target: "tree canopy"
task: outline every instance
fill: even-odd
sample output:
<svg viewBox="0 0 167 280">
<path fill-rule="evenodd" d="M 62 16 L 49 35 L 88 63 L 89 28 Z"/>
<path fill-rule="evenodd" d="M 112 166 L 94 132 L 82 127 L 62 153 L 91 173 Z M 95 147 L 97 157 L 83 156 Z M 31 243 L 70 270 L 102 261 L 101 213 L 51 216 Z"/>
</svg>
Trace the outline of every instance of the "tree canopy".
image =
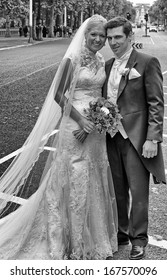
<svg viewBox="0 0 167 280">
<path fill-rule="evenodd" d="M 53 26 L 57 24 L 62 25 L 64 24 L 64 12 L 65 6 L 67 9 L 67 25 L 74 29 L 78 28 L 83 20 L 91 16 L 92 14 L 97 13 L 103 15 L 107 20 L 117 15 L 121 15 L 126 17 L 127 13 L 131 13 L 131 20 L 134 21 L 135 17 L 135 10 L 131 2 L 127 0 L 33 0 L 33 25 L 40 24 L 38 23 L 45 24 L 49 29 L 49 36 L 53 36 Z M 23 23 L 21 25 L 27 24 L 29 16 L 29 6 L 30 0 L 0 0 L 0 18 L 8 16 L 10 19 L 14 19 Z"/>
<path fill-rule="evenodd" d="M 159 25 L 159 22 L 162 23 L 166 24 L 167 18 L 167 1 L 165 0 L 159 0 L 155 1 L 153 5 L 151 7 L 149 11 L 149 15 L 151 20 L 152 23 L 153 21 L 158 23 Z"/>
<path fill-rule="evenodd" d="M 114 16 L 115 15 L 126 15 L 126 11 L 131 12 L 133 8 L 133 7 L 130 1 L 124 0 L 68 0 L 70 1 L 64 0 L 33 0 L 33 6 L 38 5 L 38 9 L 40 5 L 41 12 L 44 9 L 50 10 L 54 7 L 55 12 L 57 10 L 63 11 L 62 10 L 65 5 L 70 11 L 74 11 L 76 15 L 82 10 L 84 13 L 86 17 L 91 16 L 93 12 L 102 14 L 104 17 L 109 18 Z M 7 14 L 11 15 L 12 14 L 19 16 L 19 14 L 23 15 L 23 14 L 27 15 L 29 8 L 29 0 L 0 0 L 0 10 Z"/>
</svg>

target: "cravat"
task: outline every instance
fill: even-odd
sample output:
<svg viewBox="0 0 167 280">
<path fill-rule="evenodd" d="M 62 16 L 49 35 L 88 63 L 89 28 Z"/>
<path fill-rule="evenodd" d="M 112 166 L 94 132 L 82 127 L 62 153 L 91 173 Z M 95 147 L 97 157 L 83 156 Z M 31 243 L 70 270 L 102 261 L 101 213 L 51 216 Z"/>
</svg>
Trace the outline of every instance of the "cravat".
<svg viewBox="0 0 167 280">
<path fill-rule="evenodd" d="M 115 60 L 113 64 L 108 82 L 108 96 L 113 103 L 115 103 L 117 102 L 117 98 L 118 90 L 120 82 L 122 76 L 121 73 L 122 71 L 126 66 L 128 60 L 132 51 L 132 48 L 127 52 L 120 58 L 115 58 Z M 122 135 L 125 139 L 128 137 L 121 123 L 119 130 Z"/>
</svg>

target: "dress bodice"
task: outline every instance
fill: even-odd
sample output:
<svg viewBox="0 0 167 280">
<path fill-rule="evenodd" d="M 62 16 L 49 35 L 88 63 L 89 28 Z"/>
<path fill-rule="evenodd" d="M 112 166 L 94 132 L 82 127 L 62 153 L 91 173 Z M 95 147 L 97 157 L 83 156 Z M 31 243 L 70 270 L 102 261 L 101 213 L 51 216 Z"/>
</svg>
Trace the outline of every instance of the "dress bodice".
<svg viewBox="0 0 167 280">
<path fill-rule="evenodd" d="M 105 62 L 102 56 L 98 53 L 94 54 L 89 51 L 89 50 L 85 48 L 82 53 L 81 58 L 81 65 L 74 93 L 73 100 L 73 106 L 82 113 L 84 108 L 86 108 L 89 106 L 89 102 L 101 96 L 102 92 L 102 87 L 106 77 L 105 70 Z"/>
</svg>

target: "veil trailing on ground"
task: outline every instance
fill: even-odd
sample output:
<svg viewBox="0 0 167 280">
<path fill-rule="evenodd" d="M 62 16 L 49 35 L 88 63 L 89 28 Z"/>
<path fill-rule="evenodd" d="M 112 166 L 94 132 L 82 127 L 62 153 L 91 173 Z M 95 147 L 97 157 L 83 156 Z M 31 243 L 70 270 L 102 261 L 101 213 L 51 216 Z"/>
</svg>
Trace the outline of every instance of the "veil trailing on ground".
<svg viewBox="0 0 167 280">
<path fill-rule="evenodd" d="M 82 47 L 84 43 L 86 29 L 90 21 L 104 21 L 103 17 L 99 15 L 95 15 L 85 21 L 78 30 L 67 50 L 60 64 L 53 81 L 37 121 L 32 131 L 27 139 L 21 149 L 21 153 L 15 157 L 15 158 L 4 173 L 0 179 L 0 190 L 1 194 L 0 205 L 0 209 L 1 213 L 4 213 L 4 209 L 12 198 L 12 197 L 21 196 L 25 191 L 27 185 L 29 185 L 30 193 L 34 193 L 31 189 L 31 178 L 31 174 L 35 167 L 40 158 L 42 153 L 45 149 L 46 142 L 50 141 L 51 151 L 49 152 L 49 156 L 43 157 L 41 161 L 45 166 L 42 170 L 40 177 L 38 186 L 40 187 L 45 179 L 53 154 L 52 150 L 56 150 L 54 153 L 58 152 L 59 145 L 63 142 L 63 122 L 61 122 L 61 132 L 59 128 L 60 120 L 64 119 L 64 126 L 66 122 L 65 119 L 69 116 L 71 109 L 71 101 L 75 87 L 79 70 L 80 62 L 80 55 Z M 69 97 L 63 112 L 59 104 L 54 100 L 60 86 L 61 86 L 62 93 L 65 89 L 66 79 L 71 73 L 71 68 L 66 69 L 67 74 L 65 78 L 63 74 L 66 67 L 66 62 L 68 58 L 72 63 L 73 72 L 72 79 L 68 92 Z M 50 136 L 55 129 L 58 131 L 53 138 L 50 140 Z"/>
</svg>

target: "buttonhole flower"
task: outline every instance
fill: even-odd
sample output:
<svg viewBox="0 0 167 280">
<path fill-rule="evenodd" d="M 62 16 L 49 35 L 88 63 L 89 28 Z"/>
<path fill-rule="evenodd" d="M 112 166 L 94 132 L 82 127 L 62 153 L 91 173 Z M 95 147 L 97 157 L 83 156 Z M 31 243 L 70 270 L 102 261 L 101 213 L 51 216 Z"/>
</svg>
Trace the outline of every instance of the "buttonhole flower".
<svg viewBox="0 0 167 280">
<path fill-rule="evenodd" d="M 121 70 L 120 73 L 121 75 L 125 77 L 129 74 L 130 70 L 129 68 L 125 68 Z"/>
</svg>

